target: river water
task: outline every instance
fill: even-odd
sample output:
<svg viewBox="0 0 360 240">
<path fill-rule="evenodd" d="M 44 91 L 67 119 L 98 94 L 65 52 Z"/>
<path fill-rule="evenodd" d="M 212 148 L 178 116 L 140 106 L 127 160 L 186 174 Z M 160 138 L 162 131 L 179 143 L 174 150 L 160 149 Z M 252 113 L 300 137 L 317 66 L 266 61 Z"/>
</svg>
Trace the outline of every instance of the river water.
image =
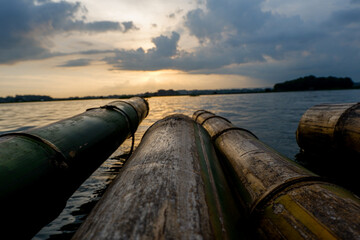
<svg viewBox="0 0 360 240">
<path fill-rule="evenodd" d="M 153 123 L 171 114 L 180 113 L 191 116 L 195 110 L 204 109 L 229 119 L 234 125 L 252 131 L 259 139 L 289 158 L 295 160 L 295 156 L 299 151 L 295 137 L 295 133 L 299 121 L 304 112 L 314 105 L 322 103 L 333 103 L 360 102 L 360 90 L 339 90 L 335 91 L 320 91 L 248 94 L 200 96 L 193 97 L 189 96 L 157 97 L 149 98 L 150 112 L 147 118 L 143 121 L 135 135 L 135 147 L 139 144 L 144 133 Z M 93 207 L 112 180 L 117 174 L 123 163 L 122 159 L 112 158 L 115 156 L 119 156 L 129 151 L 132 141 L 128 139 L 119 148 L 108 160 L 103 163 L 99 169 L 92 174 L 73 195 L 68 201 L 66 208 L 55 220 L 47 225 L 33 239 L 69 239 L 83 221 L 89 211 Z M 109 99 L 102 99 L 100 100 L 87 100 L 67 101 L 0 104 L 0 133 L 26 130 L 31 128 L 45 125 L 83 112 L 88 108 L 101 106 L 113 101 Z"/>
</svg>

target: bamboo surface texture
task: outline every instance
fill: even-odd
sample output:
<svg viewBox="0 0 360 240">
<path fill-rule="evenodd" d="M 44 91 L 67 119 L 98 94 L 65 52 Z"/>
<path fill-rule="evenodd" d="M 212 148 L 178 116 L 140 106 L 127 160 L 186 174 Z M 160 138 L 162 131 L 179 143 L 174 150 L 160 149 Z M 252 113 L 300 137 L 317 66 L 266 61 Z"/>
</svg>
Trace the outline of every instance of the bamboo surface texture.
<svg viewBox="0 0 360 240">
<path fill-rule="evenodd" d="M 360 103 L 345 103 L 343 104 L 323 104 L 314 106 L 306 111 L 300 120 L 296 135 L 298 144 L 303 150 L 312 152 L 323 153 L 328 153 L 329 151 L 353 154 L 360 154 Z"/>
<path fill-rule="evenodd" d="M 130 137 L 140 123 L 147 116 L 149 109 L 146 101 L 140 98 L 133 98 L 122 101 L 114 101 L 103 107 L 95 108 L 73 117 L 56 122 L 46 126 L 33 129 L 25 132 L 11 133 L 0 136 L 0 207 L 2 223 L 0 229 L 3 236 L 10 236 L 14 239 L 23 239 L 30 238 L 42 227 L 58 215 L 64 207 L 67 200 L 83 181 L 104 161 L 114 152 L 126 138 Z"/>
<path fill-rule="evenodd" d="M 238 239 L 242 236 L 236 225 L 239 215 L 228 186 L 219 164 L 209 136 L 204 129 L 189 118 L 183 115 L 173 115 L 157 122 L 148 129 L 139 146 L 126 163 L 117 177 L 74 236 L 73 239 L 224 239 Z"/>
<path fill-rule="evenodd" d="M 244 129 L 238 128 L 225 119 L 203 110 L 194 113 L 193 119 L 202 125 L 208 132 L 212 138 L 215 148 L 220 156 L 220 160 L 230 181 L 237 191 L 239 200 L 247 211 L 252 224 L 261 238 L 276 239 L 360 239 L 360 202 L 358 197 L 347 191 L 333 184 L 329 183 L 278 153 L 257 139 L 255 135 Z"/>
</svg>

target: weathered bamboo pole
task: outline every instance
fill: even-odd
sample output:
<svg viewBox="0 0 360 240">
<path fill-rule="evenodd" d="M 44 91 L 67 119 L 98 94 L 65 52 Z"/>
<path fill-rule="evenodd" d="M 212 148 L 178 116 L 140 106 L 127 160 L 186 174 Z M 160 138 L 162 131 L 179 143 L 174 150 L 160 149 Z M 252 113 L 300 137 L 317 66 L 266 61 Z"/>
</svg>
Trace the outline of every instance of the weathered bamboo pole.
<svg viewBox="0 0 360 240">
<path fill-rule="evenodd" d="M 360 103 L 345 103 L 343 104 L 323 104 L 314 106 L 306 111 L 300 120 L 296 134 L 298 144 L 303 150 L 318 153 L 322 153 L 331 151 L 336 152 L 340 152 L 352 154 L 360 154 Z"/>
<path fill-rule="evenodd" d="M 148 129 L 140 144 L 106 192 L 82 225 L 74 235 L 73 239 L 212 239 L 238 239 L 241 233 L 235 224 L 239 219 L 236 208 L 221 170 L 209 136 L 204 129 L 189 118 L 183 115 L 173 115 L 157 122 Z"/>
<path fill-rule="evenodd" d="M 138 126 L 148 113 L 148 103 L 143 99 L 137 97 L 122 101 L 114 101 L 103 107 L 91 109 L 79 115 L 42 127 L 29 130 L 25 132 L 11 133 L 0 136 L 0 204 L 1 220 L 0 229 L 2 235 L 18 239 L 30 238 L 43 226 L 59 214 L 65 205 L 67 200 L 83 181 L 105 160 L 116 150 L 121 143 L 135 132 Z"/>
<path fill-rule="evenodd" d="M 249 131 L 236 127 L 228 121 L 211 113 L 202 110 L 194 113 L 193 118 L 207 130 L 212 138 L 216 149 L 224 166 L 237 190 L 245 208 L 247 209 L 255 227 L 262 238 L 278 239 L 360 239 L 360 201 L 358 197 L 347 191 L 337 186 L 327 182 L 281 155 L 260 141 Z"/>
</svg>

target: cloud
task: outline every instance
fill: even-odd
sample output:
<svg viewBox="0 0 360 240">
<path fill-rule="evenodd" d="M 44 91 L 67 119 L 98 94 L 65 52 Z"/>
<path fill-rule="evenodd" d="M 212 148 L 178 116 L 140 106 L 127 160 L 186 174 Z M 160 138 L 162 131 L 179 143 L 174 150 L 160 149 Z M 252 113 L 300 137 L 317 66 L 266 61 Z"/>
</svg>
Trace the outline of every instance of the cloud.
<svg viewBox="0 0 360 240">
<path fill-rule="evenodd" d="M 136 50 L 115 50 L 115 57 L 108 57 L 103 60 L 112 65 L 114 69 L 141 70 L 154 70 L 172 68 L 172 63 L 171 58 L 178 54 L 177 50 L 178 42 L 181 36 L 176 32 L 172 32 L 170 37 L 162 35 L 158 37 L 151 39 L 155 46 L 154 48 L 148 49 L 145 53 L 145 49 L 139 48 Z"/>
<path fill-rule="evenodd" d="M 318 23 L 306 21 L 297 15 L 282 15 L 275 12 L 262 10 L 262 4 L 266 2 L 262 0 L 249 1 L 245 0 L 234 1 L 226 0 L 221 1 L 207 0 L 206 9 L 195 9 L 187 14 L 185 24 L 192 35 L 196 37 L 208 51 L 215 46 L 223 50 L 228 60 L 212 50 L 212 55 L 220 60 L 224 59 L 218 72 L 225 72 L 231 69 L 230 64 L 236 65 L 234 73 L 256 76 L 245 69 L 246 65 L 251 64 L 253 69 L 257 66 L 259 71 L 266 66 L 276 66 L 272 72 L 267 68 L 269 74 L 280 75 L 276 72 L 283 66 L 283 72 L 286 76 L 290 71 L 294 76 L 314 72 L 325 75 L 330 72 L 345 76 L 347 72 L 359 77 L 359 72 L 356 68 L 354 62 L 359 62 L 360 58 L 359 50 L 360 28 L 360 8 L 349 7 L 350 3 L 344 4 L 343 9 L 339 9 L 330 14 L 325 21 Z M 202 73 L 207 71 L 199 68 Z M 310 10 L 316 12 L 316 8 Z"/>
<path fill-rule="evenodd" d="M 128 21 L 126 22 L 122 22 L 121 24 L 123 27 L 123 31 L 124 33 L 130 30 L 139 30 L 139 28 L 135 26 L 133 22 L 132 21 Z"/>
<path fill-rule="evenodd" d="M 78 59 L 70 60 L 63 64 L 57 66 L 60 67 L 74 67 L 87 66 L 91 65 L 91 61 L 92 61 L 91 59 L 81 58 L 82 59 Z"/>
<path fill-rule="evenodd" d="M 78 2 L 74 3 L 63 1 L 55 2 L 48 0 L 35 1 L 31 0 L 0 0 L 0 64 L 9 64 L 24 60 L 45 58 L 59 54 L 51 51 L 52 44 L 52 37 L 57 34 L 74 31 L 83 32 L 92 32 L 97 33 L 109 31 L 115 31 L 126 32 L 132 29 L 137 29 L 132 22 L 121 22 L 104 21 L 86 22 L 86 8 Z"/>
<path fill-rule="evenodd" d="M 178 15 L 182 13 L 183 11 L 183 9 L 179 9 L 174 12 L 168 15 L 167 17 L 171 19 L 175 19 L 177 16 Z"/>
<path fill-rule="evenodd" d="M 324 0 L 318 0 L 302 5 L 300 10 L 285 11 L 290 4 L 277 11 L 282 2 L 278 0 L 275 5 L 269 5 L 265 8 L 266 0 L 207 0 L 194 9 L 187 12 L 180 10 L 170 13 L 167 17 L 180 19 L 179 15 L 183 16 L 183 26 L 174 26 L 176 30 L 167 35 L 162 35 L 152 38 L 153 47 L 148 49 L 117 49 L 99 50 L 93 49 L 76 53 L 86 55 L 105 53 L 110 56 L 102 59 L 114 69 L 129 70 L 148 70 L 174 69 L 192 73 L 213 74 L 234 74 L 258 78 L 282 80 L 281 75 L 287 78 L 307 74 L 349 76 L 360 79 L 360 75 L 357 64 L 360 60 L 360 9 L 358 0 L 346 0 L 340 4 L 333 4 L 323 12 L 318 8 Z M 81 4 L 62 1 L 41 0 L 36 1 L 24 0 L 0 0 L 0 63 L 10 63 L 30 59 L 40 59 L 63 54 L 54 52 L 52 38 L 58 34 L 71 32 L 100 33 L 108 31 L 115 31 L 125 33 L 132 30 L 139 30 L 132 21 L 124 22 L 102 21 L 86 22 L 87 9 Z M 70 60 L 59 67 L 86 66 L 92 63 L 85 55 L 82 59 Z M 183 44 L 192 48 L 183 49 L 181 43 L 197 39 L 198 45 Z M 319 11 L 321 18 L 310 18 Z M 150 25 L 157 31 L 157 24 Z M 299 14 L 306 10 L 307 14 Z M 297 2 L 297 6 L 303 3 Z"/>
<path fill-rule="evenodd" d="M 315 33 L 311 26 L 305 26 L 305 23 L 297 16 L 288 17 L 272 13 L 268 11 L 263 11 L 261 7 L 262 0 L 248 1 L 244 0 L 238 1 L 230 1 L 226 0 L 220 2 L 212 0 L 208 0 L 207 5 L 207 10 L 198 9 L 188 12 L 185 24 L 189 30 L 191 35 L 195 36 L 201 43 L 210 43 L 207 45 L 220 45 L 232 48 L 237 53 L 242 49 L 241 53 L 243 57 L 241 59 L 246 58 L 250 60 L 263 60 L 262 55 L 270 55 L 275 58 L 279 57 L 287 49 L 297 50 L 300 45 L 304 47 L 304 43 L 307 39 L 320 37 L 321 33 Z"/>
<path fill-rule="evenodd" d="M 260 77 L 279 80 L 279 76 L 294 77 L 306 74 L 350 76 L 360 78 L 360 74 L 357 65 L 360 60 L 360 8 L 355 8 L 349 0 L 344 5 L 326 16 L 324 20 L 315 22 L 309 21 L 298 15 L 286 15 L 263 9 L 264 0 L 221 0 L 207 0 L 205 8 L 199 8 L 189 11 L 185 17 L 184 25 L 191 35 L 198 40 L 199 46 L 187 51 L 181 49 L 178 43 L 180 35 L 175 33 L 170 37 L 162 36 L 152 39 L 156 47 L 146 51 L 141 48 L 137 50 L 117 50 L 114 57 L 105 60 L 116 69 L 147 70 L 174 69 L 195 73 L 213 73 L 245 75 L 256 78 Z M 316 13 L 316 8 L 310 10 Z"/>
<path fill-rule="evenodd" d="M 344 10 L 340 10 L 333 13 L 331 18 L 329 22 L 329 24 L 335 24 L 336 26 L 343 27 L 349 27 L 353 26 L 358 28 L 360 25 L 360 10 L 359 6 L 354 8 Z"/>
</svg>

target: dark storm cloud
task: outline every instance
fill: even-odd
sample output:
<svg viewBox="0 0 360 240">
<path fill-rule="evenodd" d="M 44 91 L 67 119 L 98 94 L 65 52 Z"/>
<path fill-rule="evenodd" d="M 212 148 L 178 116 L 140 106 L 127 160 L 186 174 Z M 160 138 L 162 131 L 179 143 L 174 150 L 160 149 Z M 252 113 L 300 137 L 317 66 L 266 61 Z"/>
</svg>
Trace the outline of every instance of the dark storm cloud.
<svg viewBox="0 0 360 240">
<path fill-rule="evenodd" d="M 166 37 L 162 36 L 153 40 L 157 50 L 161 46 L 164 52 L 166 48 L 173 53 L 167 56 L 166 67 L 188 71 L 201 70 L 205 73 L 207 69 L 216 69 L 221 68 L 230 64 L 238 64 L 257 61 L 261 62 L 265 61 L 264 55 L 269 55 L 275 59 L 281 59 L 289 48 L 289 51 L 301 50 L 301 46 L 306 42 L 311 42 L 311 38 L 321 38 L 322 34 L 317 33 L 312 29 L 305 26 L 299 17 L 286 17 L 265 12 L 261 10 L 261 0 L 245 1 L 246 0 L 236 1 L 221 1 L 209 0 L 207 3 L 207 10 L 196 9 L 187 13 L 185 20 L 185 25 L 193 36 L 197 38 L 202 45 L 190 53 L 174 49 L 177 45 L 172 45 L 171 49 L 164 43 L 155 43 Z M 146 52 L 142 49 L 135 51 L 128 51 L 124 50 L 118 51 L 116 55 L 109 63 L 113 63 L 115 68 L 126 69 L 127 66 L 131 65 L 133 69 L 144 70 L 141 63 L 137 65 L 129 63 L 143 55 L 150 56 L 153 50 Z M 156 61 L 150 58 L 142 58 L 142 63 L 146 66 L 151 65 L 151 69 L 161 69 L 164 64 L 156 66 Z M 148 64 L 146 59 L 150 61 Z"/>
<path fill-rule="evenodd" d="M 251 0 L 253 1 L 245 0 L 234 1 L 226 0 L 221 1 L 207 0 L 207 10 L 197 9 L 188 12 L 185 23 L 191 34 L 195 36 L 200 40 L 220 41 L 224 36 L 224 34 L 232 32 L 235 30 L 237 35 L 256 33 L 271 17 L 270 13 L 261 11 L 261 7 L 260 5 L 262 1 L 258 0 Z"/>
<path fill-rule="evenodd" d="M 210 42 L 206 45 L 220 45 L 224 48 L 231 48 L 233 53 L 231 57 L 235 60 L 233 63 L 238 63 L 254 61 L 264 61 L 263 55 L 267 55 L 277 59 L 281 58 L 289 51 L 302 51 L 306 45 L 311 44 L 312 41 L 325 37 L 323 32 L 310 25 L 307 25 L 297 16 L 288 17 L 261 10 L 261 0 L 247 1 L 249 0 L 231 1 L 218 1 L 210 0 L 206 3 L 208 8 L 206 12 L 200 9 L 193 10 L 188 13 L 185 23 L 191 34 L 198 38 L 201 43 Z M 239 53 L 241 57 L 236 57 Z"/>
<path fill-rule="evenodd" d="M 338 11 L 333 13 L 331 20 L 330 18 L 330 23 L 338 26 L 345 27 L 350 27 L 354 26 L 359 27 L 360 25 L 360 8 L 358 7 L 359 8 L 355 8 L 344 10 Z"/>
<path fill-rule="evenodd" d="M 304 21 L 300 16 L 288 16 L 262 10 L 263 0 L 207 0 L 205 9 L 200 8 L 189 11 L 185 17 L 185 27 L 189 30 L 190 34 L 198 39 L 200 46 L 190 53 L 177 48 L 177 44 L 166 44 L 178 42 L 177 38 L 167 38 L 163 36 L 152 40 L 157 47 L 148 51 L 141 49 L 134 51 L 120 50 L 116 52 L 116 56 L 107 61 L 118 69 L 153 70 L 168 68 L 203 73 L 241 74 L 254 77 L 278 80 L 280 75 L 288 77 L 309 74 L 351 76 L 355 78 L 360 76 L 357 64 L 360 60 L 360 12 L 359 8 L 346 8 L 351 4 L 348 0 L 344 9 L 334 12 L 323 22 Z M 154 51 L 164 52 L 161 57 L 155 58 Z M 316 9 L 309 9 L 315 13 Z"/>
<path fill-rule="evenodd" d="M 155 47 L 150 49 L 146 52 L 141 48 L 134 50 L 115 50 L 115 57 L 109 57 L 104 59 L 106 62 L 114 66 L 115 69 L 142 70 L 154 70 L 161 69 L 172 68 L 172 64 L 171 57 L 178 55 L 177 47 L 180 36 L 177 32 L 172 32 L 170 37 L 161 35 L 161 36 L 152 39 L 152 41 L 155 45 Z"/>
<path fill-rule="evenodd" d="M 192 35 L 198 38 L 199 42 L 208 42 L 207 48 L 215 45 L 228 50 L 223 52 L 228 58 L 224 58 L 223 67 L 228 64 L 229 58 L 232 64 L 238 64 L 238 67 L 228 68 L 222 68 L 217 72 L 239 74 L 266 79 L 279 80 L 279 75 L 296 77 L 299 75 L 315 73 L 321 75 L 326 75 L 330 74 L 346 76 L 351 74 L 355 77 L 360 77 L 356 63 L 360 61 L 360 47 L 358 39 L 360 39 L 360 8 L 354 8 L 333 12 L 325 22 L 319 23 L 301 20 L 300 16 L 286 16 L 262 10 L 261 5 L 264 1 L 260 0 L 250 1 L 246 0 L 232 1 L 223 1 L 207 0 L 207 12 L 199 9 L 189 12 L 186 19 L 186 25 Z M 198 68 L 201 73 L 208 73 L 211 71 Z M 277 64 L 272 60 L 278 60 Z M 208 69 L 204 64 L 203 68 Z M 314 9 L 309 9 L 315 13 Z"/>
<path fill-rule="evenodd" d="M 26 0 L 0 0 L 0 63 L 4 64 L 12 63 L 23 60 L 36 59 L 41 59 L 56 55 L 48 49 L 52 47 L 51 37 L 56 34 L 60 33 L 73 31 L 88 32 L 94 32 L 117 31 L 125 32 L 136 28 L 132 22 L 116 22 L 106 21 L 86 22 L 85 19 L 86 10 L 79 2 L 75 3 L 70 3 L 65 1 L 55 2 L 47 0 L 36 1 Z M 79 15 L 83 15 L 82 18 L 79 19 Z"/>
</svg>

